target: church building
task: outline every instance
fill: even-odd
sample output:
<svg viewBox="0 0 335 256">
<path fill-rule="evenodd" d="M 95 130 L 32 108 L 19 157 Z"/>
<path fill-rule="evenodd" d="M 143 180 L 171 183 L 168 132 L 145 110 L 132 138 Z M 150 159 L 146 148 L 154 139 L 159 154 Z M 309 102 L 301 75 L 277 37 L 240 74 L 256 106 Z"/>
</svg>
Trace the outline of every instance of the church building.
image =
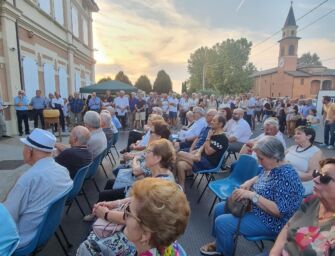
<svg viewBox="0 0 335 256">
<path fill-rule="evenodd" d="M 282 29 L 282 37 L 279 41 L 279 47 L 278 66 L 273 68 L 261 71 L 256 71 L 252 76 L 254 79 L 253 93 L 263 98 L 268 97 L 274 98 L 287 96 L 291 98 L 315 98 L 320 90 L 335 90 L 335 69 L 329 69 L 321 65 L 298 65 L 298 43 L 300 39 L 297 35 L 298 26 L 297 26 L 292 6 L 291 6 L 283 28 Z"/>
</svg>

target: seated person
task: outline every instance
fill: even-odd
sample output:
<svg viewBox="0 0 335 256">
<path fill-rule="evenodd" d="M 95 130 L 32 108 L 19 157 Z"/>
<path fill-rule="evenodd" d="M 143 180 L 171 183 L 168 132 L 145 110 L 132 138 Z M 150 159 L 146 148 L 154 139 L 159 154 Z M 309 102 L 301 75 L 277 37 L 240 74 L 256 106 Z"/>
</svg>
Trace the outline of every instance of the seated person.
<svg viewBox="0 0 335 256">
<path fill-rule="evenodd" d="M 87 239 L 80 246 L 77 251 L 77 255 L 116 255 L 120 256 L 151 255 L 181 255 L 176 240 L 185 231 L 190 213 L 190 207 L 185 195 L 178 186 L 170 181 L 153 178 L 146 178 L 139 181 L 135 182 L 129 198 L 108 202 L 102 202 L 96 205 L 94 209 L 96 215 L 110 222 L 126 226 L 123 231 L 119 231 L 105 238 L 100 239 L 92 232 Z M 116 210 L 120 205 L 124 205 L 124 210 L 120 211 Z"/>
<path fill-rule="evenodd" d="M 79 169 L 91 163 L 93 159 L 92 154 L 88 149 L 87 144 L 90 138 L 90 132 L 86 127 L 82 126 L 77 126 L 72 129 L 70 134 L 69 141 L 71 147 L 69 148 L 64 147 L 64 144 L 56 143 L 55 147 L 61 152 L 55 157 L 55 161 L 59 164 L 67 168 L 70 174 L 71 179 L 73 179 Z"/>
<path fill-rule="evenodd" d="M 253 145 L 259 140 L 265 136 L 272 136 L 276 137 L 279 141 L 281 141 L 284 147 L 285 150 L 286 148 L 286 144 L 282 134 L 279 130 L 279 123 L 277 119 L 272 117 L 267 119 L 266 119 L 264 123 L 264 133 L 261 134 L 255 138 L 248 141 L 242 148 L 240 152 L 240 154 L 251 154 Z"/>
<path fill-rule="evenodd" d="M 179 146 L 180 149 L 187 148 L 189 148 L 192 144 L 194 140 L 198 137 L 202 129 L 207 126 L 207 122 L 206 122 L 204 109 L 200 107 L 195 107 L 193 108 L 194 118 L 194 123 L 189 129 L 185 131 L 181 131 L 178 136 L 180 141 Z"/>
<path fill-rule="evenodd" d="M 4 204 L 0 203 L 0 251 L 0 255 L 7 256 L 12 255 L 12 254 L 15 250 L 19 242 L 19 237 L 17 229 L 15 223 L 10 214 L 7 210 L 3 205 Z"/>
<path fill-rule="evenodd" d="M 150 134 L 149 135 L 147 145 L 149 145 L 152 140 L 154 140 L 162 138 L 169 139 L 170 135 L 169 125 L 164 121 L 160 120 L 156 120 L 151 122 Z M 136 154 L 142 154 L 142 151 L 144 150 L 138 150 L 130 153 L 127 153 L 123 154 L 123 160 L 128 161 L 128 160 L 132 160 Z"/>
<path fill-rule="evenodd" d="M 188 124 L 184 126 L 183 125 L 181 129 L 185 131 L 187 131 L 194 123 L 194 115 L 192 111 L 187 111 L 185 115 L 186 115 L 187 123 Z"/>
<path fill-rule="evenodd" d="M 287 223 L 282 229 L 276 240 L 276 241 L 270 252 L 269 256 L 290 255 L 334 255 L 334 242 L 335 208 L 335 199 L 334 195 L 335 187 L 335 158 L 328 158 L 321 161 L 319 170 L 313 171 L 314 194 L 304 200 L 300 208 Z"/>
<path fill-rule="evenodd" d="M 225 119 L 220 115 L 216 115 L 213 119 L 211 125 L 211 129 L 208 133 L 205 143 L 199 148 L 195 154 L 178 154 L 176 166 L 177 174 L 178 178 L 178 182 L 182 187 L 184 189 L 185 176 L 188 171 L 192 169 L 195 172 L 199 171 L 213 168 L 217 166 L 222 156 L 228 148 L 228 140 L 223 131 L 223 128 L 225 124 Z"/>
<path fill-rule="evenodd" d="M 85 127 L 89 130 L 91 135 L 89 140 L 87 144 L 88 148 L 88 149 L 92 154 L 94 159 L 100 154 L 107 148 L 107 141 L 106 136 L 100 126 L 100 117 L 98 113 L 94 111 L 87 111 L 84 116 L 84 121 Z"/>
<path fill-rule="evenodd" d="M 287 149 L 285 160 L 293 166 L 297 172 L 300 178 L 305 189 L 305 195 L 310 195 L 313 191 L 313 179 L 312 175 L 314 170 L 318 169 L 318 164 L 324 157 L 322 151 L 317 146 L 313 145 L 315 137 L 315 133 L 314 129 L 309 127 L 303 126 L 298 126 L 295 130 L 294 140 L 296 144 Z"/>
<path fill-rule="evenodd" d="M 145 149 L 148 144 L 148 142 L 150 135 L 150 130 L 152 126 L 152 122 L 157 120 L 164 121 L 163 117 L 160 115 L 154 114 L 150 114 L 149 118 L 148 119 L 147 125 L 144 125 L 144 134 L 140 131 L 134 130 L 129 132 L 129 135 L 127 144 L 127 148 L 126 148 L 120 152 L 123 153 L 129 152 L 132 150 L 136 150 L 140 151 Z"/>
<path fill-rule="evenodd" d="M 108 143 L 114 140 L 114 135 L 115 129 L 112 128 L 113 125 L 114 127 L 113 121 L 112 123 L 112 118 L 108 110 L 102 110 L 100 114 L 100 126 L 105 134 L 107 140 L 107 144 Z"/>
<path fill-rule="evenodd" d="M 303 197 L 303 187 L 299 178 L 296 172 L 291 165 L 284 163 L 285 154 L 283 145 L 279 140 L 272 136 L 266 136 L 258 141 L 253 148 L 257 155 L 258 161 L 262 165 L 259 175 L 243 183 L 239 188 L 235 189 L 232 195 L 233 199 L 238 201 L 242 199 L 250 199 L 252 203 L 251 211 L 246 213 L 242 218 L 239 232 L 246 236 L 266 236 L 275 238 L 281 229 L 292 216 L 299 207 Z M 200 250 L 203 255 L 233 255 L 234 241 L 234 237 L 237 227 L 239 218 L 225 211 L 225 202 L 221 202 L 216 205 L 214 212 L 213 234 L 217 240 L 205 245 Z"/>
<path fill-rule="evenodd" d="M 244 110 L 240 108 L 233 110 L 233 114 L 232 119 L 230 119 L 227 123 L 225 131 L 229 141 L 229 146 L 228 151 L 231 152 L 239 152 L 242 148 L 244 144 L 248 141 L 252 134 L 251 129 L 248 123 L 243 118 L 244 114 Z"/>
<path fill-rule="evenodd" d="M 23 152 L 23 156 L 25 163 L 32 166 L 17 180 L 15 185 L 9 193 L 4 205 L 11 215 L 17 226 L 20 238 L 20 242 L 17 248 L 25 247 L 33 240 L 47 210 L 51 202 L 66 191 L 72 187 L 73 183 L 66 168 L 56 163 L 51 155 L 57 138 L 51 133 L 45 130 L 35 128 L 31 134 L 26 138 L 20 139 L 24 145 Z"/>
</svg>

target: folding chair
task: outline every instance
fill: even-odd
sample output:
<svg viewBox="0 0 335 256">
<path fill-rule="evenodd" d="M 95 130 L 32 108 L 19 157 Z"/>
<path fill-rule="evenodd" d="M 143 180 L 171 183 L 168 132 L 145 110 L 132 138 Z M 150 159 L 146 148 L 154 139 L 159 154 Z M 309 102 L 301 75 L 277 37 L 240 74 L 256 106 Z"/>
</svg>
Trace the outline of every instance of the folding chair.
<svg viewBox="0 0 335 256">
<path fill-rule="evenodd" d="M 183 247 L 178 243 L 178 248 L 180 255 L 181 256 L 187 256 L 187 254 Z"/>
<path fill-rule="evenodd" d="M 198 199 L 197 203 L 199 203 L 201 199 L 207 188 L 210 181 L 215 180 L 214 174 L 215 174 L 221 171 L 221 168 L 224 163 L 226 158 L 225 155 L 226 154 L 223 154 L 218 164 L 215 168 L 206 170 L 201 170 L 197 172 L 193 182 L 194 183 L 196 179 L 199 174 L 202 175 L 198 185 L 198 188 L 204 176 L 206 177 L 207 183 L 200 196 Z M 193 183 L 191 186 L 192 187 Z"/>
<path fill-rule="evenodd" d="M 55 235 L 63 250 L 65 255 L 69 255 L 68 254 L 57 233 L 56 230 L 59 226 L 61 221 L 65 204 L 69 194 L 73 187 L 71 187 L 66 191 L 64 192 L 51 202 L 48 208 L 40 225 L 39 226 L 35 236 L 31 242 L 26 246 L 18 249 L 14 252 L 13 256 L 22 256 L 31 254 L 35 254 L 39 251 L 41 251 L 51 237 L 55 234 Z"/>
<path fill-rule="evenodd" d="M 233 164 L 231 170 L 231 174 L 226 178 L 215 181 L 209 183 L 209 187 L 215 195 L 215 198 L 209 212 L 209 216 L 210 215 L 218 197 L 220 200 L 226 200 L 232 193 L 234 189 L 239 187 L 243 183 L 248 180 L 257 175 L 259 171 L 259 167 L 256 159 L 249 155 L 241 155 L 238 161 Z"/>
<path fill-rule="evenodd" d="M 88 165 L 83 167 L 78 170 L 73 180 L 73 187 L 68 196 L 66 203 L 68 206 L 66 213 L 67 214 L 68 214 L 73 202 L 74 201 L 75 201 L 84 217 L 85 215 L 85 214 L 76 197 L 78 197 L 77 196 L 81 190 L 87 173 L 90 166 L 90 164 Z"/>
<path fill-rule="evenodd" d="M 108 149 L 108 145 L 107 147 L 102 153 L 101 159 L 100 161 L 100 165 L 102 168 L 107 179 L 109 178 L 105 169 L 103 163 L 104 158 L 107 156 Z"/>
</svg>

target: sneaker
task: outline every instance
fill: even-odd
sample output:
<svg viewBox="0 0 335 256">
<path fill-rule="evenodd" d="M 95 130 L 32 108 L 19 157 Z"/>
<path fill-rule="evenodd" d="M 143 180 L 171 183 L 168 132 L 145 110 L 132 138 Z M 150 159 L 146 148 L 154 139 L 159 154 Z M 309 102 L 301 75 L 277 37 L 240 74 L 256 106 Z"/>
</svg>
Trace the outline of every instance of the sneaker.
<svg viewBox="0 0 335 256">
<path fill-rule="evenodd" d="M 320 147 L 327 147 L 328 145 L 324 143 L 323 143 L 318 146 Z"/>
<path fill-rule="evenodd" d="M 326 148 L 329 149 L 334 149 L 335 147 L 331 145 L 330 145 Z"/>
<path fill-rule="evenodd" d="M 93 222 L 95 220 L 96 216 L 93 214 L 89 214 L 85 216 L 84 215 L 83 221 L 88 222 Z"/>
<path fill-rule="evenodd" d="M 213 243 L 209 243 L 205 245 L 200 248 L 200 252 L 204 255 L 216 255 L 218 256 L 223 255 L 221 253 L 216 251 L 216 247 L 215 242 L 211 242 Z"/>
</svg>

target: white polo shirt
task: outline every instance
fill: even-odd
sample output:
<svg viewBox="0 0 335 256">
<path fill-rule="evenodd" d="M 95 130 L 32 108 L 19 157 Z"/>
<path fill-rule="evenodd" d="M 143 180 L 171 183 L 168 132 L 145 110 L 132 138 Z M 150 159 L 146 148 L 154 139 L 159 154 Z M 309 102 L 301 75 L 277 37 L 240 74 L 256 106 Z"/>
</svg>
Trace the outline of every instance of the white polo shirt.
<svg viewBox="0 0 335 256">
<path fill-rule="evenodd" d="M 228 128 L 227 126 L 227 129 L 226 134 L 228 138 L 233 137 L 237 138 L 237 142 L 244 143 L 246 143 L 250 138 L 252 134 L 251 128 L 250 127 L 248 123 L 242 118 L 240 120 L 236 121 L 232 119 L 226 124 L 230 123 Z"/>
</svg>

